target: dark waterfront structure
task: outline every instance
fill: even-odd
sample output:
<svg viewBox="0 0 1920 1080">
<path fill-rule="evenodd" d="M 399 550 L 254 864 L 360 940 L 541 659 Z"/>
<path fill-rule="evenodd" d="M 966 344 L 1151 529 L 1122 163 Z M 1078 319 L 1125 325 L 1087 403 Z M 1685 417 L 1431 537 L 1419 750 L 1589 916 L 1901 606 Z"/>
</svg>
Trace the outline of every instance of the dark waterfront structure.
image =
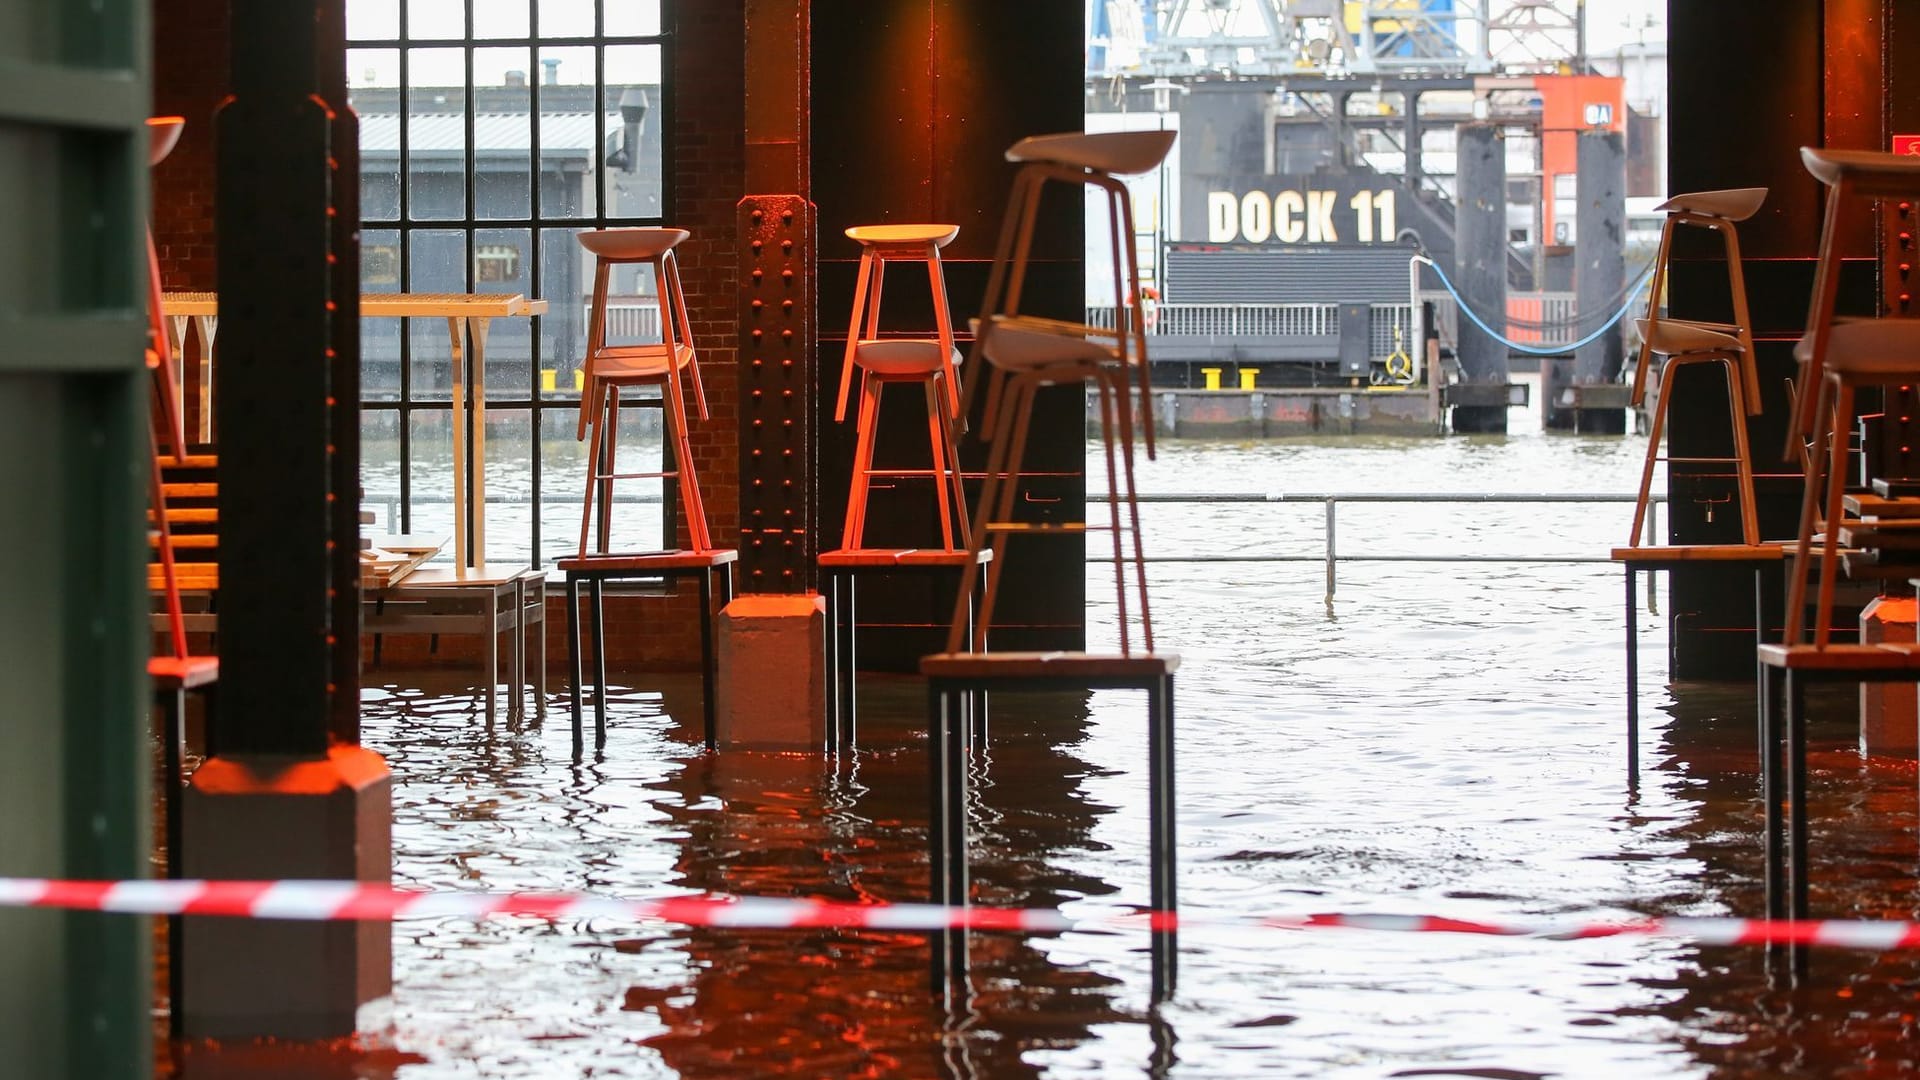
<svg viewBox="0 0 1920 1080">
<path fill-rule="evenodd" d="M 0 681 L 0 875 L 121 880 L 150 874 L 142 578 L 142 221 L 148 214 L 143 118 L 161 111 L 188 117 L 186 140 L 155 176 L 155 231 L 168 290 L 220 292 L 223 314 L 215 392 L 224 549 L 222 690 L 204 733 L 209 762 L 186 798 L 188 872 L 229 877 L 389 877 L 387 767 L 359 744 L 358 506 L 361 432 L 382 425 L 424 443 L 450 408 L 396 325 L 365 347 L 356 297 L 391 259 L 397 288 L 527 292 L 556 304 L 539 327 L 521 331 L 526 361 L 488 403 L 537 432 L 565 424 L 577 402 L 540 372 L 570 372 L 580 314 L 566 229 L 662 222 L 693 231 L 682 254 L 717 420 L 693 434 L 715 532 L 739 547 L 743 592 L 802 596 L 815 589 L 819 537 L 838 534 L 852 440 L 822 389 L 842 350 L 858 252 L 845 227 L 892 220 L 958 223 L 945 270 L 957 327 L 982 295 L 1009 174 L 1001 154 L 1021 137 L 1082 124 L 1084 24 L 1079 7 L 949 0 L 662 0 L 658 25 L 608 28 L 618 4 L 598 1 L 584 26 L 527 25 L 486 38 L 469 26 L 421 41 L 400 24 L 350 43 L 375 52 L 578 49 L 598 58 L 605 41 L 657 51 L 660 79 L 545 91 L 530 61 L 526 87 L 464 88 L 458 120 L 398 123 L 398 97 L 353 109 L 346 1 L 271 4 L 226 0 L 0 0 L 0 257 L 0 553 L 9 565 L 0 632 L 9 677 Z M 1767 402 L 1752 445 L 1778 447 L 1820 228 L 1819 191 L 1798 162 L 1799 145 L 1883 149 L 1894 133 L 1920 130 L 1920 13 L 1887 0 L 1750 0 L 1735 18 L 1715 0 L 1672 0 L 1671 189 L 1767 186 L 1774 196 L 1743 234 Z M 151 1072 L 149 935 L 131 918 L 0 911 L 0 1053 L 27 1076 L 145 1076 Z M 185 1012 L 192 1034 L 344 1035 L 389 982 L 385 923 L 329 931 L 217 927 L 190 925 Z M 1676 574 L 1671 620 L 1676 676 L 1751 677 L 1753 628 L 1744 585 L 1703 570 Z M 1071 648 L 1084 643 L 1082 558 L 1065 550 L 1022 559 L 1002 607 L 1008 648 Z M 1064 517 L 1084 519 L 1083 402 L 1076 387 L 1036 411 L 1025 490 Z M 1024 311 L 1076 319 L 1084 311 L 1081 214 L 1071 200 L 1042 212 Z M 689 664 L 693 601 L 686 595 L 611 605 L 620 662 Z M 803 291 L 776 339 L 755 336 L 751 208 L 803 207 L 775 245 Z M 1841 287 L 1843 311 L 1909 313 L 1902 242 L 1862 226 Z M 1726 541 L 1737 522 L 1691 509 L 1723 502 L 1728 480 L 1675 466 L 1669 484 L 1673 543 Z M 902 585 L 864 610 L 903 629 L 864 655 L 896 668 L 932 648 L 926 615 L 947 597 Z M 1717 401 L 1699 403 L 1676 400 L 1675 454 L 1723 457 Z M 1709 308 L 1727 275 L 1711 254 L 1675 258 L 1675 304 Z M 1761 482 L 1763 534 L 1789 535 L 1800 486 L 1792 462 Z M 917 492 L 872 503 L 875 529 L 928 529 Z M 926 433 L 904 426 L 883 431 L 881 455 L 911 456 Z M 507 114 L 535 117 L 524 146 L 485 133 Z M 1876 434 L 1871 454 L 1912 445 Z"/>
</svg>

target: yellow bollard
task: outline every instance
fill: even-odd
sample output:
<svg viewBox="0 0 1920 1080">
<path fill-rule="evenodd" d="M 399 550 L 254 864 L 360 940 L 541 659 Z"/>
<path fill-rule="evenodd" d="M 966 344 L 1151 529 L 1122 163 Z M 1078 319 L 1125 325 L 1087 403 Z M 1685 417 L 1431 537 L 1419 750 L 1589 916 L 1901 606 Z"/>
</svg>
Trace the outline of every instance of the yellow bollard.
<svg viewBox="0 0 1920 1080">
<path fill-rule="evenodd" d="M 576 369 L 573 373 L 573 381 L 574 389 L 577 393 L 584 390 L 584 370 Z"/>
<path fill-rule="evenodd" d="M 541 369 L 540 376 L 540 389 L 544 392 L 553 392 L 557 390 L 557 369 Z"/>
<path fill-rule="evenodd" d="M 1239 385 L 1241 390 L 1252 390 L 1256 388 L 1256 379 L 1259 368 L 1239 368 Z"/>
<path fill-rule="evenodd" d="M 1204 381 L 1204 390 L 1220 390 L 1220 376 L 1223 369 L 1215 367 L 1202 367 L 1201 371 Z"/>
</svg>

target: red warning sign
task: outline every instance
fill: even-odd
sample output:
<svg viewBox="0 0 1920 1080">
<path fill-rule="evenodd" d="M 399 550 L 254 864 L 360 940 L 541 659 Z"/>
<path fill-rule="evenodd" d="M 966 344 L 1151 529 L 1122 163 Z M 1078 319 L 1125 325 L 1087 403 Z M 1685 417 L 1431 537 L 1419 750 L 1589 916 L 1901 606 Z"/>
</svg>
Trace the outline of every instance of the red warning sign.
<svg viewBox="0 0 1920 1080">
<path fill-rule="evenodd" d="M 1895 154 L 1913 156 L 1920 156 L 1920 134 L 1897 134 L 1892 136 L 1891 145 L 1891 151 Z"/>
</svg>

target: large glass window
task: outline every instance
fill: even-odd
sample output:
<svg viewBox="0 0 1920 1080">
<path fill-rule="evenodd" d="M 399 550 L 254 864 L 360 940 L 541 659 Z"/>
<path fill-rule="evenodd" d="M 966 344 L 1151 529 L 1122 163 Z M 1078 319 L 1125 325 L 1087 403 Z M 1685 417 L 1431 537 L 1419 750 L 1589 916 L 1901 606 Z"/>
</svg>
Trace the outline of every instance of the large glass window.
<svg viewBox="0 0 1920 1080">
<path fill-rule="evenodd" d="M 667 98 L 662 76 L 671 46 L 661 9 L 673 0 L 348 0 L 350 102 L 361 120 L 363 286 L 366 292 L 518 294 L 548 301 L 543 317 L 493 319 L 484 346 L 486 556 L 493 561 L 545 564 L 578 548 L 587 446 L 577 440 L 579 381 L 593 277 L 591 260 L 574 239 L 584 228 L 660 224 L 667 198 L 662 167 Z M 382 517 L 375 531 L 452 534 L 452 341 L 445 319 L 363 319 L 362 386 L 365 503 Z M 618 483 L 612 545 L 617 551 L 671 547 L 672 523 L 660 484 Z M 623 472 L 659 470 L 663 450 L 658 399 L 623 396 L 619 466 Z M 625 273 L 613 280 L 608 325 L 628 341 L 658 340 L 658 304 L 650 274 Z"/>
</svg>

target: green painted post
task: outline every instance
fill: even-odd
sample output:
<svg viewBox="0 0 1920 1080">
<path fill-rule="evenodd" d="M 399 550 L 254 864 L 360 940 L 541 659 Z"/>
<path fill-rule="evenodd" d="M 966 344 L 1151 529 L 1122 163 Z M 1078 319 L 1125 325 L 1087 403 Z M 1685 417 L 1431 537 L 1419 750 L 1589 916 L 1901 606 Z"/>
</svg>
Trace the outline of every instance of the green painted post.
<svg viewBox="0 0 1920 1080">
<path fill-rule="evenodd" d="M 0 222 L 0 567 L 0 657 L 8 674 L 0 688 L 0 875 L 118 879 L 148 876 L 149 857 L 144 505 L 144 226 L 147 202 L 148 0 L 0 0 Z M 0 1058 L 11 1076 L 145 1077 L 151 1074 L 151 932 L 146 919 L 0 910 Z"/>
</svg>

